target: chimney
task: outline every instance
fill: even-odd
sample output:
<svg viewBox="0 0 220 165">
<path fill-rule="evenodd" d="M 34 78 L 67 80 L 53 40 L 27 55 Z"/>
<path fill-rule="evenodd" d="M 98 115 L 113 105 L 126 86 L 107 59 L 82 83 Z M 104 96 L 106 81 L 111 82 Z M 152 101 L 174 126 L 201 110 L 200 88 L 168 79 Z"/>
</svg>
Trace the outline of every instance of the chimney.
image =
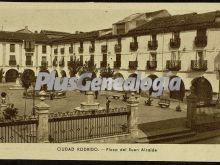
<svg viewBox="0 0 220 165">
<path fill-rule="evenodd" d="M 28 30 L 28 26 L 25 26 L 25 30 L 27 31 Z"/>
</svg>

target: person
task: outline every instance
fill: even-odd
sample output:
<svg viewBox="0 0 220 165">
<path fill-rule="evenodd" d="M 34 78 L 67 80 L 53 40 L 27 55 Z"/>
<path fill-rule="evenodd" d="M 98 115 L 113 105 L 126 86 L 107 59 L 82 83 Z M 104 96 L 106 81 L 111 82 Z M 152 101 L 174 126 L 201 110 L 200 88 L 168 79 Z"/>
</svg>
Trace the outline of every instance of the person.
<svg viewBox="0 0 220 165">
<path fill-rule="evenodd" d="M 109 113 L 110 102 L 111 102 L 109 99 L 109 97 L 106 97 L 106 112 Z"/>
<path fill-rule="evenodd" d="M 95 91 L 95 99 L 98 99 L 99 92 L 97 91 Z"/>
</svg>

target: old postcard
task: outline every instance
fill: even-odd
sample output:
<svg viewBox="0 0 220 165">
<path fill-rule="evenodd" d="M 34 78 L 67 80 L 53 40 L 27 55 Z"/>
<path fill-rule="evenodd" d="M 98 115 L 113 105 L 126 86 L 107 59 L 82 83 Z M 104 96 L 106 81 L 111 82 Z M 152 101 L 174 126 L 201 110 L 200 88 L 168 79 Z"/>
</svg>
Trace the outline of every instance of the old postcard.
<svg viewBox="0 0 220 165">
<path fill-rule="evenodd" d="M 202 161 L 219 161 L 220 145 L 220 71 L 220 4 L 198 3 L 116 3 L 8 3 L 0 2 L 0 153 L 0 159 L 52 159 L 105 160 Z"/>
</svg>

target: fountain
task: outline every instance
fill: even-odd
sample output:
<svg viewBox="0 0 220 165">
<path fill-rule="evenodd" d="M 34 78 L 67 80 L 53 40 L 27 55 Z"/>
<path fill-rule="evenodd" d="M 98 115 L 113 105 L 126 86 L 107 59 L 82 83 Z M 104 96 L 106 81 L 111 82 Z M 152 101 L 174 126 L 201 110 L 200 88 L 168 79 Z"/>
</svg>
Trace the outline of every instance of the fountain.
<svg viewBox="0 0 220 165">
<path fill-rule="evenodd" d="M 105 108 L 101 107 L 100 108 L 100 103 L 94 101 L 94 92 L 90 91 L 88 91 L 86 92 L 87 98 L 87 102 L 82 102 L 80 105 L 82 106 L 78 107 L 77 107 L 73 110 L 80 111 L 85 111 L 98 110 L 102 110 Z"/>
</svg>

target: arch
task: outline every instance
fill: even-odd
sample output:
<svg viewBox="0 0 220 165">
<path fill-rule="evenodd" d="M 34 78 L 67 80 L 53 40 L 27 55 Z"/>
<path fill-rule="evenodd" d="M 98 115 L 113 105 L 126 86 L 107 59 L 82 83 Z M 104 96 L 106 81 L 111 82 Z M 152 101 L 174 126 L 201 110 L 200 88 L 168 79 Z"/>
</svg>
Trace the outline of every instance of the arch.
<svg viewBox="0 0 220 165">
<path fill-rule="evenodd" d="M 124 79 L 124 77 L 121 73 L 117 72 L 119 73 L 115 73 L 113 76 L 113 79 L 119 78 L 120 77 Z"/>
<path fill-rule="evenodd" d="M 158 76 L 154 74 L 150 74 L 152 75 L 147 76 L 152 79 L 152 84 L 156 78 L 158 78 Z M 154 91 L 152 87 L 149 89 L 149 95 L 151 95 L 153 91 Z M 152 86 L 153 86 L 154 85 L 152 85 Z M 155 92 L 156 92 L 156 91 L 155 90 Z"/>
<path fill-rule="evenodd" d="M 19 76 L 19 74 L 17 70 L 15 69 L 9 69 L 5 74 L 5 78 L 6 82 L 16 82 L 16 80 Z"/>
<path fill-rule="evenodd" d="M 180 90 L 176 91 L 171 91 L 170 89 L 170 98 L 171 98 L 183 101 L 183 100 L 185 96 L 185 86 L 183 81 L 182 80 L 181 78 Z M 179 76 L 171 76 L 170 79 L 170 81 L 174 78 Z"/>
<path fill-rule="evenodd" d="M 213 92 L 211 84 L 207 79 L 202 76 L 203 77 L 198 77 L 192 80 L 191 83 L 195 90 L 195 95 L 197 96 L 197 100 L 200 102 L 205 103 L 203 104 L 208 105 L 210 104 L 212 100 L 212 96 Z"/>
<path fill-rule="evenodd" d="M 128 77 L 130 77 L 137 78 L 137 74 L 135 73 L 130 74 Z"/>
<path fill-rule="evenodd" d="M 23 74 L 25 74 L 30 77 L 30 78 L 32 81 L 33 82 L 36 80 L 35 73 L 33 70 L 29 69 L 25 69 L 23 72 Z"/>
</svg>

